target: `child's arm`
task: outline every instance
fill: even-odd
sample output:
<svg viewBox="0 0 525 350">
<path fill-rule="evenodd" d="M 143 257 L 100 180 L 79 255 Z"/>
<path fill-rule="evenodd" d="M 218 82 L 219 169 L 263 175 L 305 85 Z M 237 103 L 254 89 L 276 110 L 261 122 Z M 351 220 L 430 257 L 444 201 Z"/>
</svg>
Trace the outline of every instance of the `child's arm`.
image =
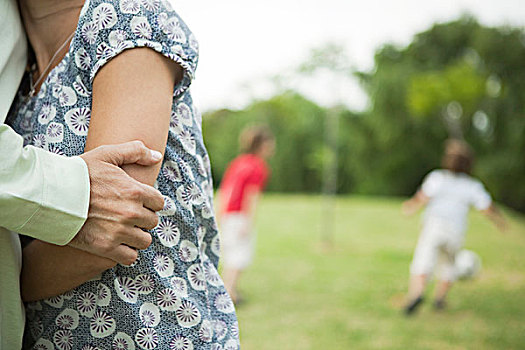
<svg viewBox="0 0 525 350">
<path fill-rule="evenodd" d="M 216 218 L 219 223 L 226 212 L 229 201 L 230 203 L 230 198 L 232 193 L 232 189 L 231 186 L 228 188 L 219 187 L 218 192 L 217 190 L 216 196 L 218 204 L 218 209 L 216 214 Z"/>
<path fill-rule="evenodd" d="M 492 203 L 489 208 L 480 211 L 484 214 L 484 215 L 490 219 L 501 232 L 505 232 L 507 228 L 507 223 L 505 219 L 501 213 L 493 203 Z"/>
<path fill-rule="evenodd" d="M 414 196 L 402 204 L 402 213 L 405 215 L 412 215 L 418 211 L 420 209 L 427 204 L 429 198 L 422 190 L 418 190 Z"/>
<path fill-rule="evenodd" d="M 247 226 L 242 232 L 244 237 L 249 234 L 253 225 L 254 220 L 259 197 L 260 197 L 260 187 L 253 185 L 249 186 L 245 189 L 245 199 L 243 204 L 242 211 L 246 216 L 248 220 L 247 221 Z"/>
</svg>

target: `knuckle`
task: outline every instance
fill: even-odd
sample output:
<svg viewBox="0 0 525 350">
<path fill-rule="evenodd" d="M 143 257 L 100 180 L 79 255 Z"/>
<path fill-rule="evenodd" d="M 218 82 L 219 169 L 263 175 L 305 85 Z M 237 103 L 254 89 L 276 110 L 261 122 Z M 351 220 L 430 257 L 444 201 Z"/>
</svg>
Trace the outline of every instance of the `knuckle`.
<svg viewBox="0 0 525 350">
<path fill-rule="evenodd" d="M 145 249 L 149 247 L 150 246 L 152 242 L 152 238 L 150 234 L 147 233 L 142 231 L 141 238 L 139 245 L 137 248 L 141 249 Z"/>
<path fill-rule="evenodd" d="M 138 210 L 134 207 L 130 207 L 127 209 L 125 209 L 123 214 L 126 221 L 133 221 L 137 220 L 140 216 L 140 214 Z"/>
<path fill-rule="evenodd" d="M 158 210 L 162 210 L 164 207 L 165 203 L 164 198 L 159 191 L 156 197 L 157 203 L 156 201 L 157 208 L 154 209 Z"/>
<path fill-rule="evenodd" d="M 125 265 L 129 265 L 128 266 L 132 264 L 136 261 L 138 257 L 138 253 L 136 250 L 130 249 L 123 261 Z"/>
<path fill-rule="evenodd" d="M 110 149 L 108 145 L 100 145 L 102 146 L 98 146 L 97 149 L 102 153 L 106 153 L 110 151 Z"/>
<path fill-rule="evenodd" d="M 122 224 L 119 231 L 121 236 L 121 244 L 129 239 L 130 232 L 137 228 L 136 225 L 136 219 L 131 220 L 131 219 L 127 221 L 128 222 Z"/>
<path fill-rule="evenodd" d="M 128 190 L 129 197 L 134 200 L 137 200 L 142 197 L 143 192 L 142 188 L 138 185 L 133 185 L 135 186 L 131 186 Z"/>
<path fill-rule="evenodd" d="M 152 243 L 152 236 L 149 234 L 147 234 L 146 237 L 146 245 L 144 249 L 148 248 Z"/>
<path fill-rule="evenodd" d="M 97 251 L 104 256 L 108 256 L 112 254 L 111 253 L 113 249 L 113 247 L 111 243 L 107 238 L 102 238 L 101 236 L 101 238 L 95 241 L 94 247 L 96 251 Z"/>
<path fill-rule="evenodd" d="M 148 223 L 147 221 L 148 226 L 147 229 L 151 229 L 155 228 L 158 224 L 158 219 L 157 215 L 156 215 L 152 213 L 148 218 Z"/>
<path fill-rule="evenodd" d="M 144 143 L 143 142 L 139 140 L 136 140 L 132 142 L 133 146 L 136 150 L 136 151 L 140 151 L 144 149 L 145 147 Z"/>
</svg>

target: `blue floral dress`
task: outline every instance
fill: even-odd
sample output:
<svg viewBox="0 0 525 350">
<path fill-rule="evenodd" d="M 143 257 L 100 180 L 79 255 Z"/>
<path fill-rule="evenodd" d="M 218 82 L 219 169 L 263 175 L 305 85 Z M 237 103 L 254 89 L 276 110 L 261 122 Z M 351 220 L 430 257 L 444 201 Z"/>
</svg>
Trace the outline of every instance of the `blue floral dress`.
<svg viewBox="0 0 525 350">
<path fill-rule="evenodd" d="M 12 127 L 25 138 L 26 143 L 71 157 L 83 153 L 89 126 L 93 78 L 102 66 L 124 50 L 139 47 L 148 47 L 175 61 L 184 69 L 184 77 L 174 90 L 169 134 L 163 163 L 155 185 L 165 196 L 165 207 L 160 213 L 159 225 L 151 231 L 154 243 L 146 250 L 140 251 L 138 261 L 131 267 L 118 265 L 66 294 L 27 305 L 27 324 L 24 341 L 26 348 L 67 350 L 74 349 L 158 349 L 189 350 L 196 349 L 231 350 L 239 348 L 238 327 L 234 307 L 218 274 L 219 240 L 212 205 L 212 182 L 209 161 L 202 139 L 200 115 L 194 106 L 188 88 L 193 78 L 198 58 L 198 44 L 191 32 L 166 1 L 154 0 L 128 0 L 112 1 L 90 0 L 84 4 L 69 51 L 61 62 L 49 74 L 37 95 L 29 100 L 20 96 L 10 117 Z"/>
</svg>

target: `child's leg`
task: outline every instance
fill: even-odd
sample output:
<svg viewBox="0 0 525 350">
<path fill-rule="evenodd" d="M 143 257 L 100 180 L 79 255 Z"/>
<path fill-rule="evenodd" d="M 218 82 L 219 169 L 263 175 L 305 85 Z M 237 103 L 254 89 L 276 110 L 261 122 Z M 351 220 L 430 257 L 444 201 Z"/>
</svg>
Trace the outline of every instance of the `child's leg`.
<svg viewBox="0 0 525 350">
<path fill-rule="evenodd" d="M 416 275 L 411 275 L 410 279 L 409 286 L 408 296 L 410 300 L 413 300 L 417 298 L 423 296 L 427 281 L 427 275 L 425 274 L 418 274 Z"/>
<path fill-rule="evenodd" d="M 237 285 L 241 274 L 248 265 L 246 253 L 246 247 L 250 240 L 250 236 L 243 235 L 241 231 L 245 230 L 246 222 L 245 216 L 240 214 L 230 214 L 223 217 L 222 226 L 222 254 L 224 266 L 222 276 L 225 287 L 234 303 L 238 301 Z"/>
<path fill-rule="evenodd" d="M 427 282 L 428 278 L 432 273 L 437 260 L 437 256 L 438 252 L 436 234 L 431 229 L 425 227 L 418 241 L 410 268 L 411 277 L 410 278 L 408 295 L 411 300 L 422 296 Z"/>
<path fill-rule="evenodd" d="M 424 272 L 432 269 L 431 264 L 423 264 L 421 258 L 421 250 L 416 249 L 416 253 L 411 268 L 411 274 L 409 283 L 408 298 L 407 303 L 404 308 L 405 315 L 410 315 L 414 313 L 423 301 L 423 297 L 429 274 Z M 424 256 L 428 261 L 429 256 L 425 254 Z"/>
<path fill-rule="evenodd" d="M 455 270 L 455 257 L 458 249 L 451 244 L 444 247 L 440 252 L 440 273 L 438 282 L 436 286 L 435 297 L 435 308 L 441 309 L 445 307 L 445 299 L 455 280 L 456 275 Z"/>
<path fill-rule="evenodd" d="M 453 282 L 452 281 L 444 280 L 439 280 L 436 286 L 436 288 L 434 306 L 435 309 L 440 310 L 444 309 L 446 306 L 446 300 L 445 300 L 448 293 L 453 284 Z"/>
<path fill-rule="evenodd" d="M 423 301 L 423 296 L 428 278 L 433 271 L 437 257 L 437 236 L 435 232 L 433 232 L 434 226 L 425 226 L 420 236 L 415 250 L 413 259 L 410 268 L 411 278 L 410 278 L 408 294 L 408 301 L 405 306 L 404 311 L 407 315 L 411 315 Z"/>
<path fill-rule="evenodd" d="M 234 255 L 230 260 L 231 266 L 225 264 L 224 279 L 225 286 L 231 297 L 233 302 L 236 303 L 239 301 L 238 284 L 241 274 L 251 263 L 253 255 L 253 238 L 251 234 L 240 238 L 236 244 Z"/>
<path fill-rule="evenodd" d="M 420 274 L 418 275 L 412 275 L 410 280 L 409 287 L 409 299 L 407 303 L 404 308 L 404 312 L 406 315 L 410 315 L 414 313 L 423 301 L 423 295 L 427 280 L 427 275 Z"/>
<path fill-rule="evenodd" d="M 436 289 L 435 297 L 436 301 L 444 301 L 450 288 L 452 287 L 453 283 L 452 281 L 443 280 L 439 280 L 437 284 Z"/>
</svg>

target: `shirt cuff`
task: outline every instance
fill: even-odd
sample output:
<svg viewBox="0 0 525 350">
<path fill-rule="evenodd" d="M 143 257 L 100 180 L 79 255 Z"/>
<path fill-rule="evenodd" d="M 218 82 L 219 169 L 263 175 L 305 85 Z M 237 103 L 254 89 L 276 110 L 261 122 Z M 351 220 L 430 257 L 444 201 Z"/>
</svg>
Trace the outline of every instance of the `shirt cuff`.
<svg viewBox="0 0 525 350">
<path fill-rule="evenodd" d="M 43 166 L 43 191 L 42 202 L 39 208 L 23 226 L 19 232 L 38 232 L 38 239 L 57 245 L 66 245 L 74 238 L 84 224 L 87 217 L 89 206 L 90 183 L 88 169 L 86 163 L 79 157 L 66 158 L 42 150 L 39 157 Z"/>
</svg>

